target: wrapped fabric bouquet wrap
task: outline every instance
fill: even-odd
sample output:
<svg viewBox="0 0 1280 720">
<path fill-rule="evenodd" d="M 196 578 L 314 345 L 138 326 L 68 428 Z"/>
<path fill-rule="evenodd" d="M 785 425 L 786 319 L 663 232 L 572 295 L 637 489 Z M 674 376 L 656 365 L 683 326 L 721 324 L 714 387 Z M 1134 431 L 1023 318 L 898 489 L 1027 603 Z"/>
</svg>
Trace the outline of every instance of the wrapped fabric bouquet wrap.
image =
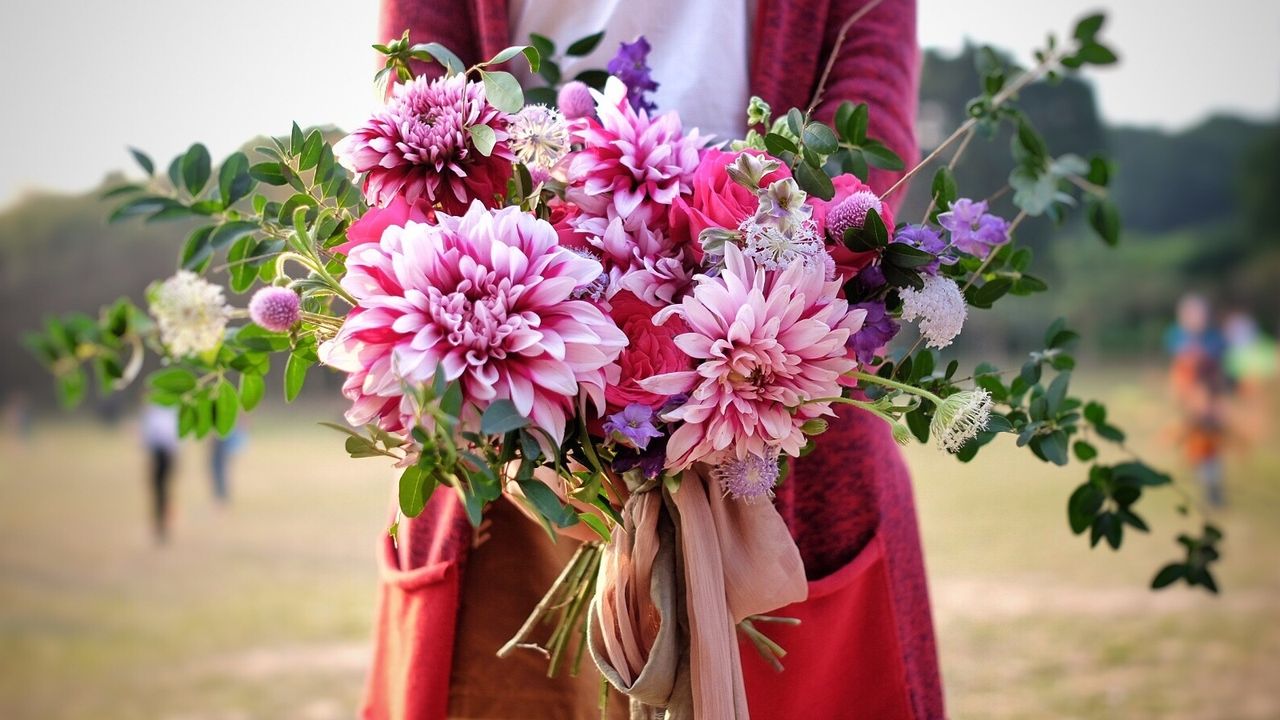
<svg viewBox="0 0 1280 720">
<path fill-rule="evenodd" d="M 770 612 L 807 597 L 800 552 L 771 500 L 794 460 L 819 445 L 837 404 L 858 407 L 888 422 L 897 441 L 930 440 L 966 461 L 1003 432 L 1048 463 L 1091 465 L 1068 505 L 1071 530 L 1118 548 L 1125 528 L 1147 530 L 1133 508 L 1145 490 L 1171 481 L 1138 460 L 1105 463 L 1094 445 L 1124 440 L 1100 404 L 1069 396 L 1072 332 L 1059 320 L 1013 377 L 984 362 L 965 377 L 938 355 L 961 332 L 969 309 L 1045 289 L 1013 235 L 1027 216 L 1062 216 L 1082 204 L 1103 240 L 1115 241 L 1120 223 L 1105 193 L 1110 165 L 1101 157 L 1053 156 L 1016 105 L 1017 92 L 1032 81 L 1115 59 L 1097 37 L 1102 19 L 1083 19 L 1068 42 L 1052 42 L 1021 72 L 990 56 L 968 121 L 912 169 L 868 133 L 868 106 L 843 102 L 829 125 L 813 118 L 829 68 L 809 109 L 778 113 L 753 97 L 743 139 L 710 138 L 650 104 L 641 43 L 626 45 L 628 81 L 596 72 L 558 87 L 522 88 L 505 65 L 521 61 L 537 74 L 546 47 L 516 46 L 470 68 L 440 44 L 412 44 L 407 36 L 376 47 L 387 61 L 377 80 L 383 106 L 333 145 L 323 131 L 298 129 L 257 149 L 257 161 L 236 152 L 214 173 L 205 147 L 196 144 L 157 177 L 151 159 L 134 151 L 149 179 L 110 191 L 124 201 L 116 215 L 200 220 L 183 247 L 180 273 L 150 289 L 148 312 L 122 300 L 94 320 L 78 315 L 55 321 L 31 342 L 73 402 L 91 365 L 107 390 L 132 380 L 148 347 L 165 360 L 148 381 L 153 401 L 177 407 L 183 434 L 227 433 L 261 398 L 273 355 L 284 356 L 285 396 L 292 401 L 315 363 L 345 374 L 347 451 L 354 457 L 388 458 L 400 468 L 399 502 L 404 517 L 421 514 L 434 491 L 455 493 L 469 520 L 478 527 L 490 502 L 514 502 L 559 541 L 583 545 L 501 655 L 533 649 L 547 654 L 552 674 L 590 657 L 613 688 L 631 697 L 634 717 L 749 718 L 738 638 L 779 669 L 786 649 L 769 639 Z M 1010 184 L 986 201 L 960 197 L 952 171 L 966 147 L 1005 124 L 1015 127 Z M 1164 568 L 1155 584 L 1181 580 L 1211 588 L 1217 530 L 1207 525 L 1199 536 L 1182 536 L 1187 558 Z M 928 208 L 917 223 L 896 222 L 888 199 L 925 166 L 939 159 Z M 221 270 L 235 295 L 262 284 L 241 311 L 203 274 Z M 883 350 L 906 322 L 918 324 L 919 339 L 891 358 Z M 865 183 L 870 166 L 903 173 L 880 195 Z"/>
</svg>

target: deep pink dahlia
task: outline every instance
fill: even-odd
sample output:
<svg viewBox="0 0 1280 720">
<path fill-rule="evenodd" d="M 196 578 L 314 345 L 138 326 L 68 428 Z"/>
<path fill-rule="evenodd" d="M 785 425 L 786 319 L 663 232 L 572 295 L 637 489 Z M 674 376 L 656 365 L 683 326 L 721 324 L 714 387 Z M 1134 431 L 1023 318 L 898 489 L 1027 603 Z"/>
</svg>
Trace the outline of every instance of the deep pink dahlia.
<svg viewBox="0 0 1280 720">
<path fill-rule="evenodd" d="M 690 191 L 692 178 L 699 162 L 699 151 L 706 141 L 695 130 L 685 135 L 678 115 L 672 111 L 651 119 L 645 111 L 636 112 L 626 100 L 626 87 L 615 78 L 610 78 L 603 94 L 596 93 L 598 119 L 588 118 L 579 121 L 574 133 L 574 141 L 582 144 L 584 149 L 574 155 L 569 166 L 569 196 L 576 201 L 575 195 L 607 201 L 621 218 L 626 219 L 639 208 L 646 205 L 669 206 L 679 195 Z"/>
<path fill-rule="evenodd" d="M 655 323 L 678 314 L 692 330 L 675 338 L 676 344 L 698 363 L 696 370 L 656 376 L 640 384 L 646 391 L 667 395 L 688 393 L 688 401 L 662 417 L 678 424 L 668 443 L 667 464 L 677 470 L 696 462 L 720 463 L 727 460 L 776 457 L 779 452 L 795 457 L 806 443 L 801 427 L 808 419 L 831 414 L 830 404 L 809 401 L 841 395 L 840 377 L 856 365 L 845 346 L 849 335 L 859 330 L 866 310 L 849 310 L 846 302 L 838 298 L 839 282 L 826 282 L 820 269 L 810 269 L 798 263 L 776 273 L 765 272 L 729 242 L 723 270 L 717 277 L 699 276 L 696 288 L 679 303 L 657 313 Z"/>
<path fill-rule="evenodd" d="M 559 442 L 576 398 L 583 393 L 603 413 L 606 372 L 617 376 L 615 361 L 628 340 L 615 323 L 591 303 L 572 299 L 575 290 L 596 280 L 602 271 L 598 262 L 560 246 L 554 227 L 513 206 L 491 212 L 475 201 L 463 216 L 437 215 L 438 225 L 412 223 L 386 230 L 380 242 L 354 248 L 342 284 L 359 302 L 336 338 L 322 346 L 322 360 L 352 374 L 343 392 L 355 402 L 347 417 L 354 425 L 377 420 L 389 429 L 399 429 L 414 421 L 412 403 L 402 396 L 401 382 L 417 385 L 431 383 L 437 371 L 462 384 L 467 420 L 497 399 L 510 399 L 518 410 Z"/>
<path fill-rule="evenodd" d="M 508 116 L 490 105 L 485 98 L 483 83 L 467 81 L 462 74 L 430 80 L 425 75 L 394 87 L 391 100 L 365 124 L 335 144 L 334 151 L 342 165 L 355 173 L 365 173 L 364 194 L 370 205 L 384 206 L 400 195 L 412 206 L 421 198 L 451 214 L 461 214 L 474 199 L 490 207 L 496 206 L 495 197 L 502 195 L 511 176 L 513 156 L 507 142 Z M 485 125 L 493 131 L 497 142 L 487 157 L 476 148 L 468 128 Z"/>
</svg>

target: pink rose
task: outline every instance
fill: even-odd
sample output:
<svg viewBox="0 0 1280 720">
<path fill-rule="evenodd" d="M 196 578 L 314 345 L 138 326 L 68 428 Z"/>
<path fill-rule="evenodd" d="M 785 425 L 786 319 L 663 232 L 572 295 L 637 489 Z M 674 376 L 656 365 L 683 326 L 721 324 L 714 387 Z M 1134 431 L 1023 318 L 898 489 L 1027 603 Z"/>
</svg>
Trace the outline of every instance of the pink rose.
<svg viewBox="0 0 1280 720">
<path fill-rule="evenodd" d="M 335 247 L 333 251 L 349 256 L 352 249 L 364 244 L 379 242 L 383 233 L 388 227 L 395 226 L 403 227 L 409 221 L 426 222 L 432 219 L 430 210 L 425 210 L 418 204 L 410 204 L 401 196 L 396 196 L 385 208 L 371 207 L 347 229 L 347 242 Z"/>
<path fill-rule="evenodd" d="M 877 255 L 873 252 L 855 252 L 844 246 L 842 242 L 834 241 L 826 234 L 827 225 L 826 221 L 828 213 L 848 197 L 859 191 L 871 191 L 870 187 L 851 174 L 834 177 L 835 195 L 827 202 L 811 195 L 806 202 L 813 208 L 811 218 L 816 224 L 820 235 L 825 239 L 828 251 L 835 261 L 837 275 L 847 279 L 851 278 L 868 265 Z M 894 222 L 891 208 L 886 203 L 879 214 L 891 236 L 893 234 Z"/>
<path fill-rule="evenodd" d="M 608 413 L 618 412 L 634 402 L 656 408 L 665 402 L 667 397 L 642 390 L 638 382 L 657 375 L 691 369 L 692 359 L 675 345 L 674 337 L 689 330 L 680 318 L 669 319 L 664 325 L 655 326 L 652 319 L 658 309 L 644 302 L 628 291 L 621 291 L 612 297 L 610 315 L 628 339 L 628 346 L 623 349 L 618 361 L 621 369 L 619 381 L 607 387 L 605 393 Z"/>
<path fill-rule="evenodd" d="M 694 175 L 692 194 L 677 197 L 669 210 L 670 234 L 681 243 L 689 243 L 697 260 L 701 261 L 701 248 L 697 241 L 701 231 L 709 227 L 736 229 L 741 221 L 754 214 L 759 203 L 755 193 L 729 178 L 725 168 L 741 154 L 712 148 L 704 151 Z M 784 166 L 763 178 L 762 186 L 791 175 L 789 169 Z M 764 156 L 761 151 L 743 151 Z"/>
</svg>

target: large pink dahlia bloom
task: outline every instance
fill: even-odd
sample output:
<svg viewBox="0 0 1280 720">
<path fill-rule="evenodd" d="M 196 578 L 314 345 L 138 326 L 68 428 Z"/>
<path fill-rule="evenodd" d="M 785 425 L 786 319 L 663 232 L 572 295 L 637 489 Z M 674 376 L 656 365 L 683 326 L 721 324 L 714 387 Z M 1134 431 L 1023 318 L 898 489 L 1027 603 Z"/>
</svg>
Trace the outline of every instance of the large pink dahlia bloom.
<svg viewBox="0 0 1280 720">
<path fill-rule="evenodd" d="M 589 214 L 605 215 L 605 208 L 611 204 L 618 217 L 627 219 L 640 207 L 669 206 L 679 195 L 690 192 L 692 179 L 699 162 L 699 152 L 706 141 L 694 130 L 685 136 L 678 115 L 672 111 L 651 119 L 645 111 L 636 112 L 626 100 L 626 87 L 615 78 L 610 78 L 603 94 L 596 93 L 598 119 L 586 118 L 579 121 L 573 134 L 574 141 L 583 145 L 583 149 L 572 156 L 568 170 L 570 198 L 584 207 Z"/>
<path fill-rule="evenodd" d="M 368 203 L 383 207 L 400 195 L 412 206 L 421 198 L 451 214 L 462 214 L 473 199 L 493 208 L 496 196 L 502 196 L 512 172 L 513 155 L 507 141 L 508 116 L 487 103 L 482 83 L 467 81 L 462 74 L 430 80 L 425 75 L 394 87 L 391 100 L 361 127 L 338 142 L 333 149 L 342 165 L 353 172 L 365 173 L 364 190 Z M 479 153 L 468 129 L 480 125 L 488 126 L 494 133 L 497 142 L 488 156 Z"/>
<path fill-rule="evenodd" d="M 322 346 L 321 360 L 351 374 L 343 392 L 354 403 L 346 418 L 353 424 L 377 422 L 394 431 L 415 422 L 411 400 L 403 396 L 402 383 L 427 384 L 441 371 L 449 381 L 459 380 L 470 411 L 480 411 L 497 399 L 510 399 L 521 413 L 559 442 L 576 399 L 582 392 L 602 413 L 607 373 L 616 381 L 616 361 L 627 340 L 616 324 L 591 303 L 570 299 L 575 289 L 593 283 L 602 272 L 599 263 L 560 246 L 553 226 L 513 207 L 490 212 L 476 201 L 462 217 L 437 214 L 438 225 L 412 223 L 388 228 L 379 243 L 354 248 L 342 284 L 359 302 L 336 337 Z"/>
<path fill-rule="evenodd" d="M 809 419 L 831 414 L 830 404 L 809 401 L 841 395 L 840 376 L 856 366 L 844 345 L 849 336 L 860 329 L 866 310 L 849 310 L 846 302 L 838 298 L 839 282 L 825 282 L 822 272 L 797 263 L 778 273 L 765 272 L 732 243 L 726 244 L 725 267 L 717 277 L 699 276 L 696 288 L 679 303 L 660 311 L 654 321 L 660 323 L 675 314 L 683 319 L 691 330 L 674 338 L 677 346 L 698 363 L 696 370 L 658 375 L 640 384 L 645 390 L 664 395 L 688 393 L 688 401 L 662 417 L 679 424 L 667 445 L 667 466 L 678 470 L 698 461 L 715 463 L 752 456 L 763 458 L 798 454 L 806 442 L 800 427 Z"/>
</svg>

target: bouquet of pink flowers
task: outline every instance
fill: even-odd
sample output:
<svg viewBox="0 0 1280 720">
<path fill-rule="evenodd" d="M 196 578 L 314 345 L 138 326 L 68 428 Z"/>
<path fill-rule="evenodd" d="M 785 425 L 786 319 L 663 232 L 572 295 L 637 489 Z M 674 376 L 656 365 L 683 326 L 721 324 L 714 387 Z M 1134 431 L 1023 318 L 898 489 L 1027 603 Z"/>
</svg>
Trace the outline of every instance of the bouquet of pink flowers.
<svg viewBox="0 0 1280 720">
<path fill-rule="evenodd" d="M 1031 252 L 1012 243 L 1021 219 L 1086 205 L 1098 234 L 1114 242 L 1119 222 L 1106 194 L 1107 161 L 1053 155 L 1012 102 L 1020 88 L 1048 73 L 1115 59 L 1096 38 L 1101 18 L 1082 21 L 1068 49 L 1050 44 L 1034 69 L 1016 75 L 994 59 L 967 123 L 883 195 L 864 183 L 870 166 L 903 171 L 903 161 L 867 134 L 868 107 L 845 102 L 829 125 L 796 108 L 778 117 L 758 98 L 749 104 L 747 137 L 725 142 L 684 127 L 677 113 L 650 110 L 643 79 L 593 76 L 558 87 L 555 104 L 527 104 L 516 76 L 499 68 L 522 57 L 538 73 L 539 51 L 518 45 L 470 69 L 439 44 L 412 45 L 406 36 L 382 46 L 386 105 L 333 146 L 319 129 L 271 141 L 254 165 L 240 152 L 224 161 L 213 184 L 209 153 L 199 144 L 174 161 L 165 177 L 111 191 L 128 198 L 115 215 L 205 219 L 185 242 L 180 273 L 150 289 L 149 314 L 123 300 L 94 322 L 80 316 L 54 322 L 32 345 L 58 374 L 66 397 L 77 398 L 87 360 L 110 388 L 132 378 L 146 344 L 168 360 L 149 380 L 153 400 L 179 407 L 183 433 L 225 432 L 261 399 L 272 353 L 286 353 L 285 394 L 291 401 L 316 362 L 344 373 L 350 455 L 392 457 L 400 468 L 400 511 L 414 517 L 435 492 L 454 492 L 477 525 L 486 505 L 506 497 L 548 529 L 592 536 L 513 642 L 500 652 L 538 643 L 531 635 L 555 607 L 559 626 L 546 646 L 554 672 L 576 636 L 612 684 L 638 702 L 717 718 L 745 712 L 734 632 L 740 627 L 774 663 L 782 651 L 754 626 L 751 618 L 804 598 L 807 587 L 798 552 L 770 499 L 793 459 L 814 449 L 839 403 L 883 417 L 900 442 L 929 439 L 967 461 L 998 433 L 1011 433 L 1047 463 L 1094 462 L 1068 506 L 1072 528 L 1118 548 L 1124 528 L 1146 529 L 1132 508 L 1144 489 L 1170 480 L 1140 462 L 1096 463 L 1095 440 L 1123 440 L 1100 406 L 1067 396 L 1074 333 L 1058 322 L 1010 383 L 988 363 L 958 381 L 956 360 L 942 368 L 936 355 L 960 334 L 969 308 L 1045 289 L 1027 270 Z M 974 134 L 1003 123 L 1015 125 L 1012 221 L 991 212 L 988 202 L 959 198 L 951 170 Z M 896 223 L 888 196 L 957 141 L 960 149 L 933 178 L 931 206 L 920 223 Z M 1157 580 L 1210 586 L 1216 529 L 1209 526 Z M 243 311 L 229 307 L 221 289 L 200 276 L 225 247 L 228 284 L 237 293 L 263 282 Z M 917 323 L 920 339 L 894 360 L 883 353 L 903 323 Z M 418 63 L 435 61 L 437 73 L 415 75 Z M 150 176 L 153 162 L 135 153 Z"/>
</svg>

